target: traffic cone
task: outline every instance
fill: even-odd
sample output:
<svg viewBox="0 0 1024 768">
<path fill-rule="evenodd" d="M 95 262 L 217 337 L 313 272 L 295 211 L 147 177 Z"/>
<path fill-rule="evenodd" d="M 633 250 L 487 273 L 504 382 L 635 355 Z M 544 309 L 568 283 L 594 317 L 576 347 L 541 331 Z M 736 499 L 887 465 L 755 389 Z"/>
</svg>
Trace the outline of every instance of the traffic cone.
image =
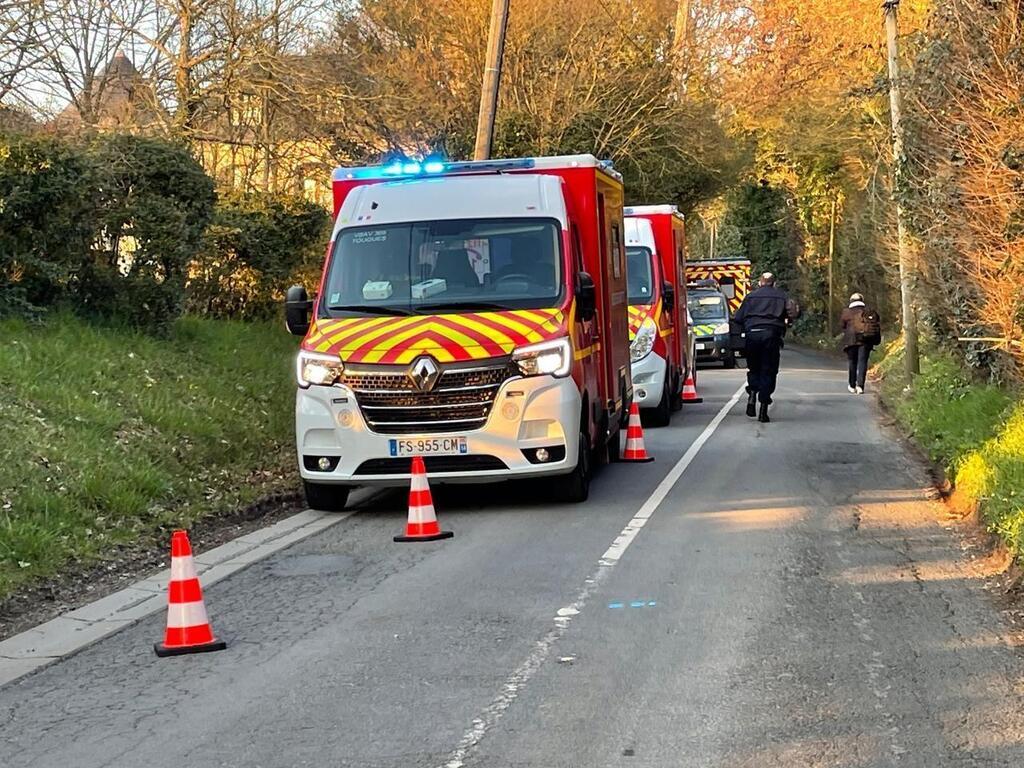
<svg viewBox="0 0 1024 768">
<path fill-rule="evenodd" d="M 692 372 L 689 372 L 684 385 L 682 395 L 682 399 L 684 403 L 703 403 L 703 398 L 699 397 L 696 388 Z"/>
<path fill-rule="evenodd" d="M 627 462 L 639 462 L 643 463 L 655 461 L 653 457 L 647 455 L 645 448 L 638 404 L 633 402 L 630 409 L 630 414 L 627 428 L 626 443 L 622 461 Z"/>
<path fill-rule="evenodd" d="M 417 456 L 412 459 L 411 480 L 408 507 L 408 519 L 405 534 L 393 537 L 395 542 L 430 541 L 451 538 L 454 534 L 450 531 L 441 531 L 437 521 L 423 459 Z"/>
<path fill-rule="evenodd" d="M 227 643 L 214 637 L 206 612 L 200 584 L 195 569 L 190 542 L 186 532 L 179 530 L 172 533 L 171 546 L 171 573 L 167 622 L 164 642 L 155 644 L 154 649 L 159 657 L 224 650 Z"/>
</svg>

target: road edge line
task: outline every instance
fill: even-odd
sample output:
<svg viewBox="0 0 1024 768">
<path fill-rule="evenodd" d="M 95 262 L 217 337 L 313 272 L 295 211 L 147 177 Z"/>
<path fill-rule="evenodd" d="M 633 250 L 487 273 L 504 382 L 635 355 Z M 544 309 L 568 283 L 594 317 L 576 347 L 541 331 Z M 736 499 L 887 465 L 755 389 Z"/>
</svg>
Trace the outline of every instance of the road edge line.
<svg viewBox="0 0 1024 768">
<path fill-rule="evenodd" d="M 618 563 L 640 531 L 650 519 L 698 454 L 745 392 L 744 384 L 732 396 L 709 423 L 644 502 L 599 560 L 596 571 L 586 579 L 573 602 L 558 610 L 554 618 L 554 627 L 535 643 L 529 655 L 505 680 L 497 697 L 475 717 L 470 727 L 439 768 L 463 768 L 466 759 L 516 699 L 521 691 L 546 660 L 552 647 L 566 631 L 572 619 L 581 612 L 590 597 Z"/>
</svg>

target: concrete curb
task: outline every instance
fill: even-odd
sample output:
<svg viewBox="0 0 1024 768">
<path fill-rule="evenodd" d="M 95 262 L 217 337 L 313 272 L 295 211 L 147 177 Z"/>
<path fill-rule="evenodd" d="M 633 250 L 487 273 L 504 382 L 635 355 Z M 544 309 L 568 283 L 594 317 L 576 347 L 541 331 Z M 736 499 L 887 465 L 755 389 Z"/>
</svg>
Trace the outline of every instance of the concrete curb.
<svg viewBox="0 0 1024 768">
<path fill-rule="evenodd" d="M 0 642 L 0 687 L 75 653 L 167 606 L 166 592 L 171 570 L 165 569 L 123 589 Z M 249 533 L 195 557 L 196 567 L 204 587 L 208 587 L 253 563 L 340 522 L 354 513 L 325 513 L 307 510 L 262 529 Z"/>
</svg>

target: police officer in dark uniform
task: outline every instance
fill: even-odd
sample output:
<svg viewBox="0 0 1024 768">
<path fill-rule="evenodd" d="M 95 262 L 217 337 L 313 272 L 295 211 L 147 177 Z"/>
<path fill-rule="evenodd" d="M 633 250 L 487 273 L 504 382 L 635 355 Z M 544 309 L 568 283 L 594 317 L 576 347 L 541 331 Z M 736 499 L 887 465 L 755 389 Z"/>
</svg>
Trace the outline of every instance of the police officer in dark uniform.
<svg viewBox="0 0 1024 768">
<path fill-rule="evenodd" d="M 757 416 L 759 421 L 765 423 L 769 422 L 768 407 L 772 402 L 772 396 L 775 390 L 780 360 L 780 353 L 787 324 L 788 296 L 776 286 L 776 277 L 767 271 L 760 278 L 758 288 L 748 294 L 733 317 L 733 322 L 742 327 L 745 333 L 745 352 L 748 371 L 748 402 L 746 412 L 749 417 Z M 759 400 L 760 410 L 755 409 Z"/>
</svg>

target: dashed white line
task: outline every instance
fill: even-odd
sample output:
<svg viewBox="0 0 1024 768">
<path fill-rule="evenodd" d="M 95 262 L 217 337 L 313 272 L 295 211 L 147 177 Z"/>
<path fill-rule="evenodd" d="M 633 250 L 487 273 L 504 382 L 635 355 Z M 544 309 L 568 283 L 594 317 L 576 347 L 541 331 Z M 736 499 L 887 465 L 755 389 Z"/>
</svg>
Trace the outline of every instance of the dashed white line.
<svg viewBox="0 0 1024 768">
<path fill-rule="evenodd" d="M 601 557 L 595 571 L 584 583 L 573 602 L 557 611 L 553 627 L 534 646 L 531 652 L 503 683 L 500 693 L 474 720 L 457 745 L 440 768 L 462 768 L 468 756 L 503 715 L 547 658 L 553 646 L 565 632 L 573 618 L 579 614 L 591 596 L 621 559 L 631 544 L 733 407 L 745 393 L 745 387 L 740 387 L 702 432 L 659 484 Z"/>
</svg>

